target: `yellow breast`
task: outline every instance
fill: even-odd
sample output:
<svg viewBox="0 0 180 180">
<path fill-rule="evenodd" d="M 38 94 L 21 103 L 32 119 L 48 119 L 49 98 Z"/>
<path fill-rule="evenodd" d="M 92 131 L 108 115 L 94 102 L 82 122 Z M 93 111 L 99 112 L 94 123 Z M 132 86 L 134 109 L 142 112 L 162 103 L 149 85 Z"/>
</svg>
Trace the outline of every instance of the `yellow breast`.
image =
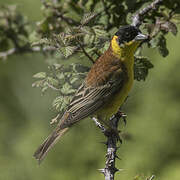
<svg viewBox="0 0 180 180">
<path fill-rule="evenodd" d="M 130 64 L 132 65 L 126 68 L 128 68 L 127 71 L 128 79 L 124 85 L 121 90 L 112 97 L 107 104 L 106 104 L 96 112 L 96 116 L 97 115 L 104 119 L 109 119 L 112 115 L 116 113 L 124 102 L 128 95 L 130 90 L 131 90 L 133 84 L 134 76 L 133 68 L 133 64 Z M 131 61 L 133 61 L 133 55 Z"/>
<path fill-rule="evenodd" d="M 109 101 L 107 104 L 106 104 L 96 112 L 96 114 L 105 120 L 109 119 L 112 115 L 116 113 L 122 105 L 127 97 L 132 87 L 134 79 L 134 53 L 139 44 L 133 41 L 130 42 L 125 44 L 124 47 L 120 47 L 117 42 L 117 36 L 114 36 L 111 42 L 112 49 L 115 56 L 125 65 L 126 69 L 127 73 L 126 71 L 128 77 L 126 82 L 124 84 L 120 91 L 115 94 Z"/>
</svg>

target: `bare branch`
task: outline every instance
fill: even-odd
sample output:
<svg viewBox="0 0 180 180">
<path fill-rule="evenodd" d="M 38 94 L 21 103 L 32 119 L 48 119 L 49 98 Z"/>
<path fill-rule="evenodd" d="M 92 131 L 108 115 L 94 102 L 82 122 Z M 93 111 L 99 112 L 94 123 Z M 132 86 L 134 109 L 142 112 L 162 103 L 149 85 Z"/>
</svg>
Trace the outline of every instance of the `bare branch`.
<svg viewBox="0 0 180 180">
<path fill-rule="evenodd" d="M 9 56 L 16 53 L 16 48 L 11 48 L 13 49 L 10 49 L 4 52 L 0 52 L 0 59 L 3 58 L 1 59 L 5 59 Z"/>
<path fill-rule="evenodd" d="M 5 59 L 10 56 L 12 55 L 19 54 L 27 53 L 40 52 L 44 52 L 44 53 L 48 51 L 49 52 L 53 52 L 58 49 L 55 49 L 57 48 L 51 46 L 47 47 L 43 47 L 43 48 L 39 46 L 33 47 L 27 46 L 25 46 L 21 48 L 13 48 L 8 50 L 4 52 L 0 52 L 0 59 Z"/>
<path fill-rule="evenodd" d="M 94 64 L 95 62 L 92 57 L 88 54 L 83 46 L 79 40 L 77 40 L 78 43 L 80 47 L 85 55 L 86 56 L 87 56 L 90 61 Z"/>
<path fill-rule="evenodd" d="M 156 0 L 149 5 L 141 10 L 132 17 L 132 23 L 131 25 L 138 27 L 142 24 L 142 20 L 143 20 L 145 13 L 146 15 L 149 11 L 153 10 L 154 12 L 158 7 L 161 2 L 163 2 L 163 0 Z"/>
</svg>

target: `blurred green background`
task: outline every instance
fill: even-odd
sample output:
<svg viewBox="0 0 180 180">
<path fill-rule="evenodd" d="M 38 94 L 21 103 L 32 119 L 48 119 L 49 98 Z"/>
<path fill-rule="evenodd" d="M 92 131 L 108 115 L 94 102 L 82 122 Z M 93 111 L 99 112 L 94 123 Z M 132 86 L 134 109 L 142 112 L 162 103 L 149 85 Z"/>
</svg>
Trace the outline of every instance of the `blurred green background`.
<svg viewBox="0 0 180 180">
<path fill-rule="evenodd" d="M 0 179 L 5 180 L 30 180 L 34 179 L 43 180 L 71 180 L 83 180 L 104 179 L 102 175 L 96 169 L 104 167 L 105 153 L 106 148 L 99 142 L 104 140 L 103 136 L 90 119 L 83 121 L 74 127 L 52 151 L 48 155 L 44 162 L 39 166 L 32 156 L 36 148 L 49 133 L 52 129 L 49 124 L 50 119 L 56 115 L 51 108 L 51 104 L 54 97 L 50 92 L 42 97 L 40 90 L 32 88 L 33 79 L 32 76 L 37 72 L 46 70 L 47 67 L 42 56 L 37 54 L 28 54 L 23 56 L 14 56 L 4 61 L 0 61 L 0 163 Z M 127 125 L 122 131 L 129 134 L 129 138 L 123 142 L 118 153 L 121 160 L 117 160 L 117 167 L 125 170 L 116 175 L 116 179 L 127 180 L 132 179 L 137 175 L 148 175 L 155 174 L 157 180 L 180 180 L 180 145 L 179 141 L 180 137 L 180 53 L 179 49 L 180 39 L 180 33 L 175 37 L 169 33 L 168 38 L 168 46 L 170 53 L 167 58 L 163 58 L 154 50 L 145 48 L 144 52 L 152 61 L 155 66 L 150 72 L 148 79 L 144 82 L 135 82 L 134 87 L 127 102 L 124 107 L 124 111 L 128 114 Z M 34 23 L 42 17 L 40 9 L 41 3 L 36 0 L 27 1 L 23 0 L 0 0 L 0 4 L 19 4 L 18 10 L 22 12 Z"/>
</svg>

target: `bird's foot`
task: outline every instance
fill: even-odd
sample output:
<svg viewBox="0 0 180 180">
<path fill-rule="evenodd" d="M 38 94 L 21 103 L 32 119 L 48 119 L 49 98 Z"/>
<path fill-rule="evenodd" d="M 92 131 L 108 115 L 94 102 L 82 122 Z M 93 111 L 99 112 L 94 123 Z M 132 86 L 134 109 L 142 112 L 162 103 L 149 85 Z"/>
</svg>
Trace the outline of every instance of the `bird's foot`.
<svg viewBox="0 0 180 180">
<path fill-rule="evenodd" d="M 104 136 L 111 137 L 115 137 L 116 141 L 119 141 L 122 145 L 122 139 L 120 137 L 120 131 L 118 129 L 114 128 L 111 127 L 110 129 L 106 129 L 104 133 L 106 135 Z"/>
<path fill-rule="evenodd" d="M 122 118 L 123 121 L 126 126 L 127 122 L 127 119 L 126 121 L 127 115 L 126 114 L 119 109 L 119 110 L 115 115 L 115 117 L 119 119 Z"/>
</svg>

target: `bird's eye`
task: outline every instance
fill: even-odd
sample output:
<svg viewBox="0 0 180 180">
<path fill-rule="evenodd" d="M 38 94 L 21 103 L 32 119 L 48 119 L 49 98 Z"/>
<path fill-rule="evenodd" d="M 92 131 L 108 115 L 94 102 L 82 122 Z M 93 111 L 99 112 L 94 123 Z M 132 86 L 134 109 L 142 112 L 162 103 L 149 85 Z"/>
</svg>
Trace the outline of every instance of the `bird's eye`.
<svg viewBox="0 0 180 180">
<path fill-rule="evenodd" d="M 130 33 L 126 32 L 125 35 L 126 38 L 129 38 L 130 37 Z"/>
</svg>

